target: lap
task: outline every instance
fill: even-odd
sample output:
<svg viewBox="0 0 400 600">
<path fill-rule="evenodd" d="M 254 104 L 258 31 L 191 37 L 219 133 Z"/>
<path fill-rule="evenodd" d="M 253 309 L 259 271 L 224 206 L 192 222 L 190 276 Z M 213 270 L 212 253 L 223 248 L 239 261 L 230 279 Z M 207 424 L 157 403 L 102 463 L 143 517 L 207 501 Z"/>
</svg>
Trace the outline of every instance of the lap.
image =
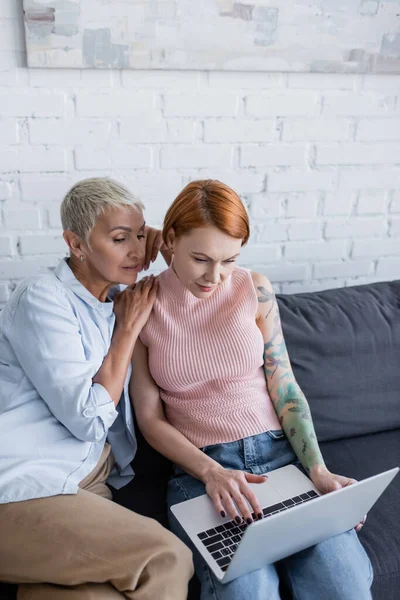
<svg viewBox="0 0 400 600">
<path fill-rule="evenodd" d="M 265 598 L 269 600 L 279 600 L 279 578 L 274 564 L 267 565 L 262 569 L 257 570 L 234 580 L 226 584 L 221 583 L 215 576 L 202 557 L 198 552 L 185 532 L 171 512 L 169 513 L 171 531 L 185 543 L 192 551 L 195 571 L 201 585 L 201 596 L 200 600 L 243 600 L 243 598 L 250 597 L 254 600 L 261 600 Z"/>
<path fill-rule="evenodd" d="M 126 564 L 130 558 L 133 566 L 133 556 L 140 561 L 144 553 L 158 547 L 162 548 L 174 542 L 174 536 L 155 521 L 137 514 L 93 493 L 80 489 L 76 495 L 61 495 L 0 505 L 0 528 L 2 532 L 0 544 L 0 580 L 22 583 L 32 583 L 42 581 L 64 585 L 76 585 L 87 582 L 95 582 L 100 583 L 108 579 L 102 568 L 107 564 Z"/>
<path fill-rule="evenodd" d="M 295 597 L 304 598 L 311 600 L 329 599 L 348 600 L 368 600 L 372 598 L 370 590 L 373 578 L 372 566 L 368 557 L 358 538 L 357 533 L 354 529 L 328 539 L 318 544 L 290 556 L 280 562 L 287 577 L 289 585 L 295 591 Z"/>
<path fill-rule="evenodd" d="M 286 579 L 298 598 L 312 599 L 311 591 L 314 587 L 316 599 L 344 598 L 364 600 L 371 597 L 369 590 L 372 580 L 372 569 L 368 558 L 354 530 L 323 542 L 280 561 L 278 570 L 286 575 Z M 171 530 L 193 549 L 196 572 L 202 584 L 202 600 L 208 599 L 219 600 L 243 598 L 243 590 L 250 590 L 253 600 L 267 597 L 272 600 L 279 597 L 279 580 L 275 565 L 269 565 L 225 585 L 220 583 L 191 544 L 187 536 L 169 510 Z M 204 450 L 208 455 L 227 468 L 233 468 L 259 473 L 264 473 L 296 461 L 287 439 L 269 440 L 265 434 L 246 444 L 246 440 L 229 444 L 208 447 Z M 176 467 L 168 485 L 168 506 L 205 494 L 205 485 Z M 352 590 L 353 596 L 344 594 L 343 586 Z M 269 596 L 265 595 L 268 588 Z"/>
<path fill-rule="evenodd" d="M 267 598 L 271 600 L 279 600 L 279 578 L 275 565 L 272 564 L 243 576 L 227 584 L 222 584 L 214 575 L 192 544 L 182 528 L 169 510 L 170 525 L 171 530 L 191 548 L 193 552 L 196 573 L 201 583 L 201 600 L 241 600 L 245 597 L 250 597 L 254 600 Z M 274 438 L 268 435 L 259 436 L 227 444 L 211 446 L 203 449 L 209 456 L 227 468 L 245 470 L 255 473 L 266 472 L 293 462 L 295 458 L 290 446 L 285 438 Z M 168 506 L 205 494 L 205 487 L 203 483 L 187 474 L 176 466 L 168 486 Z"/>
</svg>

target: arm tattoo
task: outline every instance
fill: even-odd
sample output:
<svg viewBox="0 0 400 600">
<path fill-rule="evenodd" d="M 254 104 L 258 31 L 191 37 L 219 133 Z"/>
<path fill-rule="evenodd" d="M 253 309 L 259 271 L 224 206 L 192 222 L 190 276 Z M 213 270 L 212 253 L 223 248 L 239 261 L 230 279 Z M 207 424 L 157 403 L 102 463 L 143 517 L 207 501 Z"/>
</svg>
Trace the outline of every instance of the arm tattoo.
<svg viewBox="0 0 400 600">
<path fill-rule="evenodd" d="M 264 369 L 267 376 L 272 378 L 275 374 L 278 368 L 278 367 L 287 368 L 289 367 L 289 363 L 286 351 L 286 346 L 283 340 L 280 345 L 275 349 L 268 352 L 271 348 L 272 341 L 264 346 Z"/>
<path fill-rule="evenodd" d="M 316 464 L 325 464 L 316 437 L 308 403 L 293 374 L 282 331 L 277 302 L 274 294 L 260 285 L 257 289 L 259 293 L 258 301 L 265 304 L 271 302 L 271 306 L 266 306 L 266 314 L 265 319 L 270 318 L 273 322 L 270 338 L 264 345 L 264 361 L 263 365 L 269 393 L 280 423 L 294 450 L 307 472 Z"/>
<path fill-rule="evenodd" d="M 258 286 L 257 288 L 260 294 L 258 297 L 258 302 L 260 303 L 264 303 L 272 301 L 271 307 L 270 308 L 265 318 L 267 318 L 274 307 L 276 302 L 276 298 L 274 293 L 269 291 L 264 287 L 262 286 Z"/>
<path fill-rule="evenodd" d="M 282 427 L 297 456 L 308 473 L 315 464 L 324 464 L 324 462 L 315 433 L 311 415 L 308 403 L 301 389 L 295 380 L 294 375 L 287 372 L 281 375 L 281 380 L 279 385 L 269 385 L 268 387 L 272 401 Z"/>
<path fill-rule="evenodd" d="M 265 287 L 261 286 L 256 287 L 260 293 L 260 295 L 258 298 L 258 302 L 265 303 L 263 302 L 268 302 L 275 299 L 273 292 L 267 291 Z"/>
</svg>

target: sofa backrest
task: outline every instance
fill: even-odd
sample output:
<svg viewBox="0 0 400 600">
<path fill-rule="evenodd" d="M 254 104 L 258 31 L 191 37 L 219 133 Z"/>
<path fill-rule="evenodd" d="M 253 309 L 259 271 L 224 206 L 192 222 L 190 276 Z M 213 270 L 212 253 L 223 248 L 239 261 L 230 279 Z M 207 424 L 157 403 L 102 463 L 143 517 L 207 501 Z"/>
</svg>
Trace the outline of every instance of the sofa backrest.
<svg viewBox="0 0 400 600">
<path fill-rule="evenodd" d="M 398 428 L 400 427 L 400 280 L 308 293 L 289 295 L 277 295 L 284 334 L 295 376 L 310 405 L 317 434 L 319 441 L 326 441 Z"/>
</svg>

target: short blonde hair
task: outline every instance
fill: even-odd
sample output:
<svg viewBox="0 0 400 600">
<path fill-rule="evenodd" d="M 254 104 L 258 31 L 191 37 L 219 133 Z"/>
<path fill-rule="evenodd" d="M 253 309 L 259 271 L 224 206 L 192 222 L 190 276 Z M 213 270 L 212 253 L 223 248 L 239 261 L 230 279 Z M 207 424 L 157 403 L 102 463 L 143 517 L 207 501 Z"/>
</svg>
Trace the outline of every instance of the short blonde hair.
<svg viewBox="0 0 400 600">
<path fill-rule="evenodd" d="M 63 200 L 60 209 L 63 230 L 69 230 L 78 235 L 88 244 L 91 232 L 101 214 L 106 210 L 110 208 L 117 208 L 121 206 L 130 206 L 138 210 L 143 210 L 144 206 L 127 188 L 112 179 L 98 177 L 85 179 L 75 184 L 66 195 Z"/>
</svg>

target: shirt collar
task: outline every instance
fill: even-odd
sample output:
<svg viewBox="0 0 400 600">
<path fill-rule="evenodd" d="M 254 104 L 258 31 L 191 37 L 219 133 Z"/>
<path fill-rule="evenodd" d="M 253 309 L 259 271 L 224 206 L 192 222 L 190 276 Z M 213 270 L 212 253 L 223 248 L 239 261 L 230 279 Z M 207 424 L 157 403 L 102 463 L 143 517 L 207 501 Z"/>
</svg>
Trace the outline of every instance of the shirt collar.
<svg viewBox="0 0 400 600">
<path fill-rule="evenodd" d="M 63 258 L 58 264 L 54 270 L 54 273 L 58 279 L 76 295 L 79 297 L 93 309 L 100 310 L 106 313 L 113 313 L 113 302 L 102 302 L 99 300 L 77 279 L 67 263 L 67 258 Z M 110 294 L 111 297 L 114 294 Z"/>
</svg>

